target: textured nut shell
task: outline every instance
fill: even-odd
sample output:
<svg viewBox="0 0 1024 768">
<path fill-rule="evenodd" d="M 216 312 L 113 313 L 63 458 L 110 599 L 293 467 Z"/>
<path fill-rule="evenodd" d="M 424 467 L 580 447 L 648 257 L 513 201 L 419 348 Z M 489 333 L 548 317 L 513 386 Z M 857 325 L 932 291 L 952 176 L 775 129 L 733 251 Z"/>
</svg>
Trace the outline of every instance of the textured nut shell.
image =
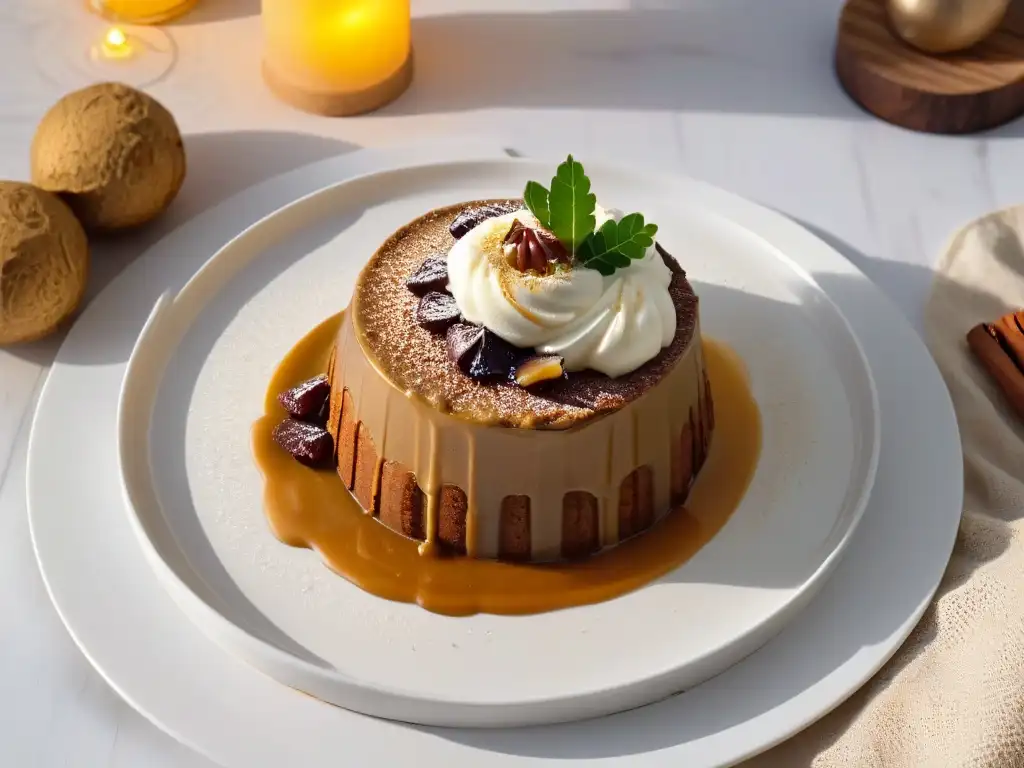
<svg viewBox="0 0 1024 768">
<path fill-rule="evenodd" d="M 185 153 L 180 132 L 171 114 L 149 95 L 120 84 L 102 83 L 66 95 L 46 113 L 37 129 L 31 148 L 32 181 L 43 189 L 60 194 L 72 208 L 87 230 L 106 231 L 128 228 L 147 222 L 165 209 L 176 196 L 183 182 L 186 170 Z"/>
<path fill-rule="evenodd" d="M 69 208 L 56 196 L 27 184 L 15 182 L 0 182 L 0 345 L 29 341 L 49 335 L 76 310 L 83 297 L 88 276 L 89 250 L 85 232 Z"/>
</svg>

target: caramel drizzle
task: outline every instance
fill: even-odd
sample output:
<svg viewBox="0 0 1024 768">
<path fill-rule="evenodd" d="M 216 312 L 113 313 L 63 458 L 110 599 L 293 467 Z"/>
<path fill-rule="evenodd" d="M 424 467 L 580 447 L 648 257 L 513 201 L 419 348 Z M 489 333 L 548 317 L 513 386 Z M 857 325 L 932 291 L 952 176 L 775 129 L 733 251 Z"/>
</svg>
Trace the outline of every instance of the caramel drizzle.
<svg viewBox="0 0 1024 768">
<path fill-rule="evenodd" d="M 467 506 L 465 526 L 465 537 L 466 555 L 472 558 L 477 556 L 478 550 L 476 539 L 476 520 L 478 512 L 477 487 L 478 480 L 477 475 L 476 456 L 474 452 L 470 450 L 468 459 L 469 463 L 468 470 L 468 486 L 465 490 L 467 497 Z"/>
<path fill-rule="evenodd" d="M 383 417 L 382 419 L 384 427 L 380 448 L 377 454 L 377 458 L 371 485 L 371 493 L 372 497 L 375 501 L 375 505 L 379 504 L 382 477 L 384 464 L 388 453 L 389 415 L 390 398 L 384 399 Z"/>
<path fill-rule="evenodd" d="M 429 430 L 429 436 L 430 442 L 426 488 L 423 489 L 426 497 L 425 522 L 425 540 L 420 546 L 420 554 L 427 555 L 435 553 L 438 530 L 438 510 L 440 503 L 440 491 L 438 449 L 438 429 L 434 423 L 430 421 Z M 417 477 L 423 476 L 417 473 Z"/>
</svg>

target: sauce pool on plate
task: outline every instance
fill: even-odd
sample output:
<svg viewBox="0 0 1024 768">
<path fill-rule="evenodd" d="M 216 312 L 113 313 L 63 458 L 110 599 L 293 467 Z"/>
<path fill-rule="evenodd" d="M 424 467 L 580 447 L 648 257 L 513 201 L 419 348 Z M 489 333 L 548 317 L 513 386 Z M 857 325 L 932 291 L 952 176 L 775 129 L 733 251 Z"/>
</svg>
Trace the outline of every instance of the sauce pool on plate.
<svg viewBox="0 0 1024 768">
<path fill-rule="evenodd" d="M 363 511 L 334 469 L 312 469 L 300 464 L 273 441 L 273 428 L 287 416 L 276 395 L 325 371 L 341 321 L 341 314 L 329 318 L 300 340 L 279 365 L 268 387 L 263 415 L 252 427 L 254 457 L 264 480 L 264 507 L 272 531 L 285 545 L 314 548 L 332 570 L 369 593 L 393 601 L 415 603 L 432 612 L 449 615 L 494 614 L 530 614 L 606 601 L 637 589 L 684 564 L 722 529 L 742 500 L 755 471 L 761 447 L 761 420 L 741 361 L 726 345 L 703 338 L 704 355 L 715 401 L 715 435 L 707 460 L 684 505 L 675 508 L 646 532 L 585 560 L 538 564 L 481 560 L 458 556 L 424 556 L 419 553 L 419 542 L 400 536 Z"/>
</svg>

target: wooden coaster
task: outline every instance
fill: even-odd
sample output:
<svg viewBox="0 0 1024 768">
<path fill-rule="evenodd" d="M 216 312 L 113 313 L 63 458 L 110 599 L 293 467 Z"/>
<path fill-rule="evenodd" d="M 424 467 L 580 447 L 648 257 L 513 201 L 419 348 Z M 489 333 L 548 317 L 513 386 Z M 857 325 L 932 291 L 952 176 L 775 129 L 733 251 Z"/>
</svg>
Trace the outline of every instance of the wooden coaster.
<svg viewBox="0 0 1024 768">
<path fill-rule="evenodd" d="M 836 73 L 845 91 L 866 110 L 885 121 L 913 130 L 946 134 L 964 134 L 993 128 L 1024 114 L 1024 13 L 1019 4 L 1013 3 L 1002 24 L 990 37 L 968 50 L 946 55 L 928 55 L 903 42 L 891 28 L 884 0 L 848 0 L 840 18 L 835 55 Z"/>
<path fill-rule="evenodd" d="M 264 60 L 262 69 L 264 80 L 272 92 L 281 100 L 307 112 L 331 117 L 351 116 L 376 110 L 400 96 L 411 84 L 413 73 L 413 57 L 411 52 L 404 64 L 391 76 L 373 87 L 353 92 L 330 92 L 314 91 L 301 88 L 281 77 Z"/>
</svg>

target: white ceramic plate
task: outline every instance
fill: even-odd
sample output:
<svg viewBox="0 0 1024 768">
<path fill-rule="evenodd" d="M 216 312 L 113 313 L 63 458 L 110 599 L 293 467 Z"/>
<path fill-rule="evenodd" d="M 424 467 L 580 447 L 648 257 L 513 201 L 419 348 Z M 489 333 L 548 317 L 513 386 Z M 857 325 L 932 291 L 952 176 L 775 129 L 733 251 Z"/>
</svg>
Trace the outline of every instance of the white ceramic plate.
<svg viewBox="0 0 1024 768">
<path fill-rule="evenodd" d="M 462 727 L 535 725 L 607 714 L 655 701 L 713 676 L 763 644 L 814 595 L 835 563 L 865 507 L 877 464 L 879 436 L 877 398 L 867 364 L 845 320 L 814 280 L 817 264 L 798 266 L 768 240 L 774 232 L 725 195 L 688 179 L 587 166 L 604 204 L 641 211 L 660 224 L 659 239 L 687 268 L 701 301 L 703 331 L 729 343 L 744 358 L 763 417 L 763 452 L 756 474 L 741 507 L 714 540 L 679 570 L 615 601 L 532 616 L 450 618 L 372 596 L 328 571 L 314 552 L 285 547 L 271 535 L 262 510 L 263 482 L 250 453 L 250 426 L 262 413 L 266 386 L 276 364 L 307 330 L 348 303 L 355 278 L 367 258 L 391 232 L 428 210 L 457 201 L 517 195 L 529 179 L 550 177 L 549 164 L 508 159 L 437 164 L 375 174 L 333 185 L 288 206 L 243 233 L 215 255 L 180 292 L 166 296 L 143 331 L 127 367 L 119 416 L 123 481 L 142 545 L 158 575 L 184 611 L 218 642 L 284 684 L 366 714 L 425 724 Z"/>
<path fill-rule="evenodd" d="M 882 665 L 915 625 L 940 580 L 955 534 L 962 497 L 961 459 L 955 421 L 945 388 L 919 338 L 870 282 L 819 240 L 773 212 L 760 215 L 775 220 L 795 259 L 810 251 L 829 267 L 818 277 L 860 336 L 877 383 L 883 427 L 878 477 L 868 508 L 847 554 L 817 599 L 766 646 L 711 680 L 666 701 L 607 718 L 554 727 L 505 730 L 432 729 L 373 719 L 337 708 L 285 688 L 211 642 L 175 608 L 140 553 L 121 500 L 114 429 L 118 391 L 134 340 L 161 290 L 182 286 L 206 259 L 237 232 L 288 201 L 358 172 L 408 162 L 408 156 L 357 154 L 289 174 L 260 185 L 194 219 L 153 248 L 85 311 L 69 334 L 40 397 L 28 458 L 28 500 L 34 545 L 49 593 L 77 644 L 117 691 L 161 727 L 225 766 L 335 766 L 340 754 L 356 765 L 434 765 L 459 768 L 482 765 L 546 768 L 581 759 L 631 767 L 728 766 L 789 736 L 840 703 Z M 61 467 L 61 482 L 54 482 L 54 467 Z"/>
</svg>

